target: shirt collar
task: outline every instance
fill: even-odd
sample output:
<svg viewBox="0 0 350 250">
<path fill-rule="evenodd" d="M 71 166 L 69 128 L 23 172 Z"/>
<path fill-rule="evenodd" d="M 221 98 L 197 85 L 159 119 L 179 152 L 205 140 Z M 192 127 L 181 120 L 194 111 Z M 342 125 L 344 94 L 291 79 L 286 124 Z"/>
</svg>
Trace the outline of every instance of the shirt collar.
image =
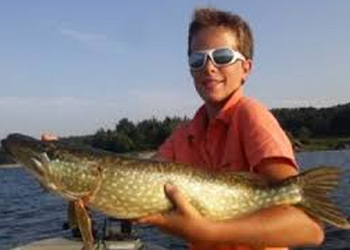
<svg viewBox="0 0 350 250">
<path fill-rule="evenodd" d="M 189 125 L 189 132 L 188 134 L 189 138 L 197 138 L 200 136 L 206 135 L 205 134 L 208 122 L 208 118 L 206 108 L 204 103 L 198 110 Z M 228 124 L 230 123 L 231 114 L 233 113 L 229 112 L 233 109 L 238 102 L 243 96 L 243 87 L 239 87 L 233 94 L 225 104 L 223 108 L 222 109 L 214 120 L 217 120 L 227 125 Z"/>
<path fill-rule="evenodd" d="M 231 110 L 235 108 L 236 105 L 243 96 L 243 88 L 241 87 L 239 87 L 232 95 L 226 103 L 215 119 L 216 120 L 222 121 L 223 123 L 228 124 L 230 123 L 231 114 L 232 114 Z"/>
</svg>

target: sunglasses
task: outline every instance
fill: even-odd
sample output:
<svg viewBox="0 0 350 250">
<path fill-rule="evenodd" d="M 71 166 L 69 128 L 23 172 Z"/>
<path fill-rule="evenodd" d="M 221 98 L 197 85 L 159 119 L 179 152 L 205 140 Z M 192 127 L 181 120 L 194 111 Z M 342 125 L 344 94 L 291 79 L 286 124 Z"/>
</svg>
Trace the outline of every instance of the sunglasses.
<svg viewBox="0 0 350 250">
<path fill-rule="evenodd" d="M 235 50 L 228 47 L 220 47 L 222 48 L 217 48 L 206 50 L 194 51 L 190 53 L 188 61 L 189 61 L 189 65 L 192 70 L 199 70 L 203 69 L 206 64 L 208 57 L 210 58 L 213 63 L 216 67 L 221 67 L 229 65 L 234 63 L 238 60 L 240 60 L 244 61 L 245 57 L 239 52 Z"/>
</svg>

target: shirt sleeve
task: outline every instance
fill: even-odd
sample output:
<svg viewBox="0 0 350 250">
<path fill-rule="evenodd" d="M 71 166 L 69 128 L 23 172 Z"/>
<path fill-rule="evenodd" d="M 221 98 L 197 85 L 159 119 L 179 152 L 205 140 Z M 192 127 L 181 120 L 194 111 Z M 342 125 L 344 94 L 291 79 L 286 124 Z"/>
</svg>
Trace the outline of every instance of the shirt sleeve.
<svg viewBox="0 0 350 250">
<path fill-rule="evenodd" d="M 254 100 L 246 98 L 239 112 L 239 130 L 246 158 L 249 164 L 250 171 L 256 171 L 255 167 L 264 159 L 269 158 L 281 157 L 289 160 L 293 166 L 297 168 L 294 152 L 290 141 L 274 116 L 266 107 Z"/>
<path fill-rule="evenodd" d="M 160 158 L 170 161 L 173 161 L 174 157 L 174 144 L 173 135 L 170 135 L 170 137 L 168 137 L 158 149 L 157 154 Z"/>
<path fill-rule="evenodd" d="M 176 127 L 170 136 L 164 141 L 162 145 L 158 148 L 157 155 L 158 156 L 168 161 L 174 162 L 176 159 L 177 145 L 183 141 L 184 132 L 185 128 L 184 124 L 180 124 L 180 125 Z"/>
</svg>

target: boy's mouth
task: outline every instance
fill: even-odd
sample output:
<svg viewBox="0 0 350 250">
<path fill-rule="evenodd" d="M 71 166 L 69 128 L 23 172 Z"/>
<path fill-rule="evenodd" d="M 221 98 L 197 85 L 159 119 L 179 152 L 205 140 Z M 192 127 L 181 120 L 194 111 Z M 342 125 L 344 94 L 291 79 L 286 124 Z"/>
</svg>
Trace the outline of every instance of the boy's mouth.
<svg viewBox="0 0 350 250">
<path fill-rule="evenodd" d="M 214 88 L 219 85 L 222 84 L 223 84 L 224 81 L 223 80 L 211 79 L 204 79 L 206 80 L 202 81 L 202 84 L 205 88 L 210 89 Z"/>
</svg>

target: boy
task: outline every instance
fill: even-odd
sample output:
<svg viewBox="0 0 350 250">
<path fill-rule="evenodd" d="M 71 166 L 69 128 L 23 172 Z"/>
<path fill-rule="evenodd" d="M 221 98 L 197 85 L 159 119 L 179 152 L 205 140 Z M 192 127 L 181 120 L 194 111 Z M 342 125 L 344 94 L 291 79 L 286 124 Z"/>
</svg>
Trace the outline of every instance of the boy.
<svg viewBox="0 0 350 250">
<path fill-rule="evenodd" d="M 188 47 L 189 64 L 195 87 L 204 104 L 189 123 L 178 128 L 173 133 L 160 148 L 156 157 L 163 160 L 189 164 L 193 166 L 215 172 L 224 169 L 230 169 L 234 171 L 249 171 L 257 173 L 271 183 L 278 182 L 284 179 L 297 174 L 297 166 L 290 142 L 276 120 L 266 108 L 255 100 L 243 96 L 243 86 L 252 69 L 253 47 L 253 38 L 248 24 L 241 18 L 228 12 L 221 11 L 214 9 L 197 9 L 189 28 Z M 151 224 L 189 241 L 192 249 L 284 249 L 288 246 L 309 245 L 318 245 L 323 241 L 324 233 L 319 223 L 297 208 L 290 206 L 282 206 L 264 209 L 242 218 L 219 222 L 210 221 L 204 218 L 188 203 L 174 186 L 166 185 L 165 191 L 176 207 L 175 212 L 168 214 L 157 214 L 140 219 L 139 222 Z"/>
</svg>

